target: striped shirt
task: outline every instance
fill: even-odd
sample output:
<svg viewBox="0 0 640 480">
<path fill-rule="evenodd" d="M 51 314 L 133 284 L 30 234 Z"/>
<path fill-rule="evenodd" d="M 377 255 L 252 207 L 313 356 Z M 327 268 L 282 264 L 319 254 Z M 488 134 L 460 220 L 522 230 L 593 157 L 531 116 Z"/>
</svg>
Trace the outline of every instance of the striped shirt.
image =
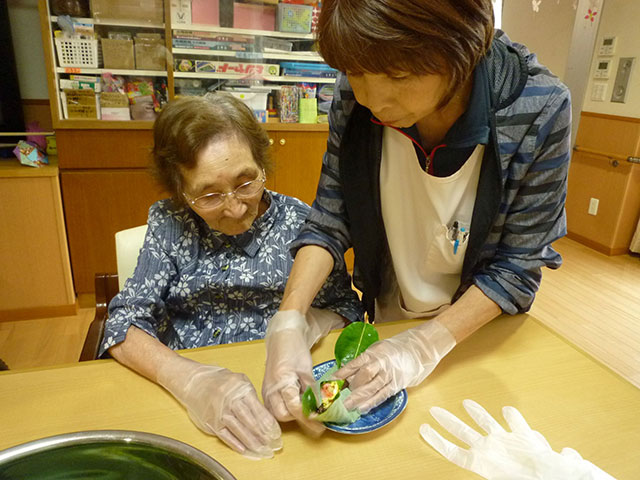
<svg viewBox="0 0 640 480">
<path fill-rule="evenodd" d="M 511 42 L 503 32 L 497 31 L 493 44 L 484 62 L 491 96 L 489 143 L 483 164 L 471 229 L 472 235 L 466 255 L 460 287 L 453 301 L 473 283 L 505 311 L 512 314 L 528 311 L 541 282 L 541 267 L 558 268 L 562 259 L 550 244 L 566 234 L 565 204 L 570 153 L 571 109 L 569 90 L 523 46 Z M 322 246 L 332 254 L 337 267 L 342 267 L 344 251 L 353 245 L 356 255 L 354 282 L 363 293 L 363 300 L 370 315 L 374 299 L 380 292 L 374 286 L 380 279 L 381 248 L 367 256 L 368 243 L 385 242 L 384 225 L 378 224 L 379 194 L 379 159 L 357 159 L 357 153 L 345 156 L 347 143 L 356 143 L 358 135 L 343 135 L 359 108 L 345 76 L 341 76 L 336 85 L 330 117 L 330 132 L 316 199 L 302 231 L 292 246 L 293 250 L 311 244 Z M 372 179 L 359 184 L 358 190 L 371 188 L 372 207 L 354 206 L 357 195 L 364 205 L 368 200 L 366 193 L 355 193 L 344 177 L 351 161 L 373 170 Z M 356 239 L 358 224 L 370 233 L 365 241 Z M 372 221 L 360 222 L 353 213 L 367 217 Z"/>
</svg>

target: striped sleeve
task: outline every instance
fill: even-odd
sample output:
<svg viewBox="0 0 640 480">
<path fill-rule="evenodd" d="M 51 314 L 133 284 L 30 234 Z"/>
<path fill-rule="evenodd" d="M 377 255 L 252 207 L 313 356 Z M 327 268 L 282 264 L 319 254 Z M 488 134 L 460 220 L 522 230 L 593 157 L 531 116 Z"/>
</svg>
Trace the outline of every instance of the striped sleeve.
<svg viewBox="0 0 640 480">
<path fill-rule="evenodd" d="M 344 268 L 344 252 L 352 245 L 348 228 L 349 222 L 345 206 L 339 171 L 339 153 L 341 137 L 346 127 L 347 120 L 355 102 L 354 94 L 349 87 L 345 76 L 339 74 L 334 91 L 334 97 L 329 115 L 329 124 L 330 128 L 326 151 L 324 155 L 321 174 L 314 202 L 304 225 L 297 239 L 292 243 L 291 252 L 294 257 L 298 249 L 307 245 L 318 245 L 329 251 L 334 258 L 334 268 Z"/>
<path fill-rule="evenodd" d="M 556 81 L 555 84 L 529 86 L 523 92 L 515 107 L 520 115 L 506 115 L 497 118 L 498 126 L 506 132 L 522 128 L 528 129 L 521 144 L 515 146 L 504 139 L 500 143 L 500 156 L 512 156 L 505 174 L 506 180 L 501 208 L 485 249 L 494 251 L 492 256 L 487 255 L 484 267 L 474 275 L 474 283 L 505 312 L 512 314 L 524 312 L 530 308 L 541 280 L 541 267 L 558 268 L 562 262 L 560 255 L 551 247 L 552 242 L 566 234 L 565 205 L 570 154 L 571 110 L 570 94 L 565 86 Z M 537 105 L 542 99 L 548 99 L 546 106 Z"/>
</svg>

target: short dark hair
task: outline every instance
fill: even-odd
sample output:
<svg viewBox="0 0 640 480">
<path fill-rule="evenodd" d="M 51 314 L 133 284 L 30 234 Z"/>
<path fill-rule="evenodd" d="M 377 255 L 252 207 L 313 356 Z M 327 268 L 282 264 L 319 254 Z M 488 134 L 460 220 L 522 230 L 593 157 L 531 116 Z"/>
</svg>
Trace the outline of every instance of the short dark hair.
<svg viewBox="0 0 640 480">
<path fill-rule="evenodd" d="M 368 73 L 393 75 L 398 73 L 427 74 L 444 74 L 450 80 L 450 87 L 439 104 L 444 107 L 469 77 L 480 60 L 487 52 L 493 39 L 494 25 L 492 0 L 323 0 L 319 19 L 318 36 L 320 51 L 325 61 L 331 66 L 343 72 L 357 74 Z"/>
<path fill-rule="evenodd" d="M 155 121 L 153 128 L 154 143 L 152 153 L 152 173 L 156 179 L 178 204 L 184 205 L 181 168 L 195 168 L 197 154 L 214 139 L 235 136 L 247 143 L 258 166 L 268 172 L 273 169 L 269 153 L 269 140 L 267 132 L 258 123 L 252 110 L 240 100 L 228 93 L 218 92 L 200 97 L 180 97 L 169 102 L 163 109 Z"/>
</svg>

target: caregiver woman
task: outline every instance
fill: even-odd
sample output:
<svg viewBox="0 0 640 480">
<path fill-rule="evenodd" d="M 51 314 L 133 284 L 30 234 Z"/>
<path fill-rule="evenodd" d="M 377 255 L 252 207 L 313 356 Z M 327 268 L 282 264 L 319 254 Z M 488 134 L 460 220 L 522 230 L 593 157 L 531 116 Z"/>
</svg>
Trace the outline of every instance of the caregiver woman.
<svg viewBox="0 0 640 480">
<path fill-rule="evenodd" d="M 312 364 L 304 339 L 304 316 L 314 296 L 332 270 L 342 265 L 344 251 L 352 246 L 355 253 L 354 283 L 362 292 L 364 305 L 371 320 L 384 321 L 406 318 L 425 318 L 424 323 L 377 343 L 335 375 L 349 380 L 353 392 L 344 405 L 366 412 L 401 389 L 420 384 L 452 348 L 501 313 L 516 314 L 529 310 L 541 279 L 541 267 L 559 268 L 562 258 L 550 245 L 567 232 L 564 209 L 569 158 L 571 120 L 570 91 L 523 46 L 511 42 L 503 32 L 493 30 L 492 0 L 324 0 L 319 23 L 320 52 L 328 64 L 345 73 L 337 79 L 329 121 L 330 131 L 321 177 L 312 211 L 292 248 L 298 250 L 279 313 L 272 318 L 267 334 L 267 362 L 263 388 L 264 403 L 280 421 L 300 419 L 299 393 L 309 381 Z"/>
</svg>

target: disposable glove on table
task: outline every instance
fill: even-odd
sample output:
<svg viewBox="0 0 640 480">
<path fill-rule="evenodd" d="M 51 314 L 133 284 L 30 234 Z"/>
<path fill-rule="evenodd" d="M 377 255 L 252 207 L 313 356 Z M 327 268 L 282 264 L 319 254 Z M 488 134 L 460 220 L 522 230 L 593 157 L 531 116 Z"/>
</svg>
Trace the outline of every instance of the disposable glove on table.
<svg viewBox="0 0 640 480">
<path fill-rule="evenodd" d="M 259 401 L 254 387 L 246 376 L 218 366 L 201 364 L 176 355 L 176 360 L 164 365 L 158 375 L 158 383 L 170 392 L 187 410 L 190 417 L 197 427 L 206 433 L 216 435 L 231 448 L 247 457 L 256 459 L 273 457 L 274 452 L 282 448 L 281 431 L 278 423 L 268 410 Z"/>
<path fill-rule="evenodd" d="M 347 379 L 352 394 L 344 401 L 344 406 L 349 410 L 357 409 L 363 414 L 367 412 L 404 388 L 418 385 L 431 373 L 443 357 L 456 346 L 456 341 L 447 328 L 435 320 L 429 320 L 419 326 L 407 330 L 393 337 L 374 343 L 363 353 L 333 374 L 335 378 Z"/>
<path fill-rule="evenodd" d="M 301 396 L 308 386 L 316 387 L 312 372 L 313 366 L 310 352 L 310 348 L 333 328 L 344 326 L 344 320 L 338 315 L 330 311 L 311 308 L 305 317 L 301 312 L 295 310 L 279 311 L 270 319 L 265 337 L 267 359 L 262 389 L 262 394 L 265 405 L 279 421 L 287 421 L 296 420 L 310 435 L 319 435 L 324 431 L 324 427 L 320 422 L 316 422 L 305 417 L 302 411 Z"/>
<path fill-rule="evenodd" d="M 574 449 L 566 448 L 559 453 L 554 452 L 542 434 L 531 429 L 519 411 L 512 407 L 507 406 L 502 409 L 503 415 L 511 431 L 506 431 L 483 407 L 471 400 L 464 400 L 462 404 L 471 417 L 488 435 L 483 435 L 467 425 L 448 411 L 438 407 L 432 407 L 429 412 L 441 426 L 457 438 L 468 445 L 468 449 L 462 448 L 445 439 L 428 424 L 423 424 L 420 428 L 421 435 L 432 447 L 450 461 L 487 479 L 498 480 L 613 480 L 616 479 L 582 457 Z"/>
</svg>

